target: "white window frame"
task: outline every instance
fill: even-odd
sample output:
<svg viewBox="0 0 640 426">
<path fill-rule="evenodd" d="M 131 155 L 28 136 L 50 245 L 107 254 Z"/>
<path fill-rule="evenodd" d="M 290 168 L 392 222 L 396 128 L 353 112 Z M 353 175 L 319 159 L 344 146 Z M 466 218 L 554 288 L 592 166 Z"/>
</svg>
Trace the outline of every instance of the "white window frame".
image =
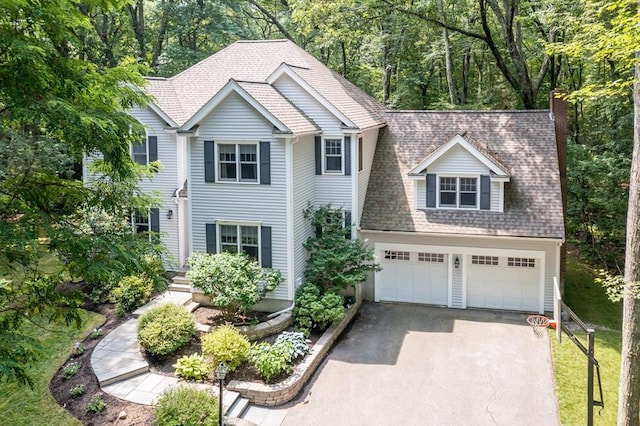
<svg viewBox="0 0 640 426">
<path fill-rule="evenodd" d="M 236 239 L 237 253 L 244 253 L 241 251 L 243 246 L 242 241 L 242 227 L 251 227 L 257 229 L 257 257 L 255 260 L 261 265 L 262 260 L 261 257 L 262 252 L 261 229 L 261 223 L 257 222 L 238 222 L 225 221 L 216 223 L 216 239 L 217 253 L 223 253 L 222 232 L 222 227 L 227 226 L 236 227 Z M 246 245 L 250 247 L 254 245 Z"/>
<path fill-rule="evenodd" d="M 322 138 L 322 168 L 323 174 L 336 175 L 344 175 L 345 167 L 345 145 L 343 136 L 327 136 Z M 326 144 L 327 140 L 334 141 L 340 140 L 340 170 L 327 170 L 327 161 Z"/>
<path fill-rule="evenodd" d="M 142 143 L 130 144 L 130 153 L 131 157 L 136 164 L 144 165 L 148 165 L 149 163 L 149 148 L 148 137 L 146 134 L 145 137 Z M 134 146 L 144 146 L 145 154 L 144 152 L 145 158 L 145 162 L 141 163 L 136 160 L 136 155 L 142 155 L 142 153 L 135 153 L 134 150 Z"/>
<path fill-rule="evenodd" d="M 256 184 L 260 184 L 260 151 L 259 142 L 255 141 L 216 141 L 215 144 L 214 156 L 216 173 L 215 179 L 216 183 L 225 183 Z M 241 164 L 248 164 L 240 161 L 240 145 L 253 145 L 256 150 L 256 180 L 243 180 L 241 177 Z M 224 179 L 221 177 L 222 169 L 221 164 L 223 164 L 220 160 L 220 145 L 233 145 L 235 148 L 235 159 L 236 179 Z"/>
<path fill-rule="evenodd" d="M 464 175 L 442 174 L 438 174 L 437 177 L 436 186 L 437 208 L 442 209 L 476 210 L 479 210 L 480 206 L 480 175 Z M 475 179 L 476 190 L 475 205 L 473 206 L 461 206 L 461 195 L 463 191 L 461 191 L 461 179 Z M 455 188 L 456 197 L 455 195 L 456 205 L 450 204 L 443 205 L 441 201 L 441 180 L 444 178 L 451 179 L 455 179 Z"/>
</svg>

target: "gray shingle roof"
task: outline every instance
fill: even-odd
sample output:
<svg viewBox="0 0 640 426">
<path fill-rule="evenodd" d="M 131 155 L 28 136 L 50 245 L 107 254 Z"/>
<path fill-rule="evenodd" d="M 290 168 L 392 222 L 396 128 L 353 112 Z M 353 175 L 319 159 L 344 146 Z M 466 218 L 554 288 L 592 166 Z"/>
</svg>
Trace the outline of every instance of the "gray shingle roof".
<svg viewBox="0 0 640 426">
<path fill-rule="evenodd" d="M 242 82 L 237 82 L 245 91 L 285 125 L 293 134 L 299 134 L 310 133 L 321 129 L 308 117 L 276 89 L 272 86 L 266 83 Z"/>
<path fill-rule="evenodd" d="M 467 112 L 389 111 L 387 117 L 387 127 L 382 129 L 378 141 L 362 216 L 361 229 L 368 230 L 547 238 L 564 239 L 564 230 L 561 195 L 554 126 L 547 111 L 471 111 Z M 511 181 L 505 184 L 505 213 L 481 211 L 413 209 L 414 183 L 407 174 L 453 132 L 465 132 L 468 136 L 486 145 L 511 173 Z"/>
<path fill-rule="evenodd" d="M 171 78 L 149 78 L 146 90 L 155 97 L 157 105 L 179 125 L 184 124 L 231 79 L 239 81 L 264 83 L 270 75 L 274 73 L 283 62 L 295 68 L 295 72 L 358 127 L 362 129 L 384 124 L 384 109 L 380 104 L 342 77 L 332 71 L 319 61 L 289 40 L 270 40 L 266 41 L 238 41 Z"/>
</svg>

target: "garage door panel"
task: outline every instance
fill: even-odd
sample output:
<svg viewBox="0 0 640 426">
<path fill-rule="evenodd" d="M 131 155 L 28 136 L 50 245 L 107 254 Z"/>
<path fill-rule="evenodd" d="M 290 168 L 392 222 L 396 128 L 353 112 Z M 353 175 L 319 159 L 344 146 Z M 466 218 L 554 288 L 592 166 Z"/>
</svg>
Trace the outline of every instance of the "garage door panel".
<svg viewBox="0 0 640 426">
<path fill-rule="evenodd" d="M 521 267 L 507 266 L 506 258 L 501 257 L 498 265 L 477 265 L 471 264 L 467 266 L 467 306 L 494 309 L 502 309 L 528 311 L 539 311 L 539 267 Z"/>
<path fill-rule="evenodd" d="M 411 260 L 389 260 L 381 262 L 380 282 L 379 289 L 379 300 L 444 305 L 448 303 L 448 268 L 446 262 L 433 262 L 418 260 L 418 253 L 412 253 Z"/>
</svg>

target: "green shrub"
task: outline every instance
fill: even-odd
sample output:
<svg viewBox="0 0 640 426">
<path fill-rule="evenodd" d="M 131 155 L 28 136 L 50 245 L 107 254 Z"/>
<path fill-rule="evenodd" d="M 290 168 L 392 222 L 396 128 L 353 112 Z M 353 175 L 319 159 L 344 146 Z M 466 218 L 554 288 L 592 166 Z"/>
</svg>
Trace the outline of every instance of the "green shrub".
<svg viewBox="0 0 640 426">
<path fill-rule="evenodd" d="M 281 346 L 287 348 L 289 351 L 289 362 L 299 357 L 303 357 L 309 351 L 309 347 L 304 333 L 300 332 L 289 332 L 285 331 L 280 334 L 275 341 L 274 346 Z"/>
<path fill-rule="evenodd" d="M 119 281 L 111 293 L 112 302 L 116 303 L 117 314 L 121 317 L 148 302 L 153 291 L 153 281 L 145 276 L 127 276 Z"/>
<path fill-rule="evenodd" d="M 314 328 L 324 330 L 334 322 L 338 321 L 344 317 L 345 312 L 342 296 L 332 293 L 322 294 L 322 290 L 317 286 L 309 283 L 305 283 L 296 291 L 295 300 L 295 306 L 293 311 L 294 321 L 297 328 L 307 332 Z"/>
<path fill-rule="evenodd" d="M 70 392 L 73 398 L 77 398 L 85 394 L 85 389 L 83 385 L 77 385 L 70 390 Z"/>
<path fill-rule="evenodd" d="M 195 323 L 193 317 L 181 306 L 171 303 L 166 303 L 151 309 L 139 318 L 137 330 L 140 345 L 146 349 L 149 353 L 155 356 L 160 355 L 166 355 L 174 352 L 179 348 L 188 342 L 195 331 Z"/>
<path fill-rule="evenodd" d="M 95 395 L 87 405 L 87 412 L 94 413 L 102 412 L 106 409 L 106 405 L 104 401 L 103 400 L 101 395 Z"/>
<path fill-rule="evenodd" d="M 180 387 L 170 388 L 163 393 L 154 404 L 155 425 L 160 426 L 165 426 L 186 425 L 195 426 L 199 425 L 206 426 L 214 426 L 218 425 L 218 398 L 208 391 L 187 386 L 178 386 Z"/>
<path fill-rule="evenodd" d="M 201 340 L 202 344 L 202 351 L 204 356 L 211 359 L 214 366 L 224 361 L 229 371 L 233 371 L 247 358 L 250 348 L 250 344 L 246 337 L 239 333 L 233 326 L 226 325 L 217 328 L 213 331 L 202 336 Z"/>
<path fill-rule="evenodd" d="M 210 371 L 210 367 L 206 362 L 203 356 L 198 354 L 193 354 L 189 356 L 184 356 L 178 359 L 176 364 L 173 365 L 176 375 L 187 380 L 201 380 L 207 377 Z"/>
<path fill-rule="evenodd" d="M 269 383 L 271 379 L 283 373 L 287 373 L 291 371 L 290 360 L 290 342 L 283 342 L 279 345 L 271 345 L 265 342 L 260 342 L 252 346 L 249 356 L 249 358 L 265 381 Z"/>
<path fill-rule="evenodd" d="M 63 372 L 63 377 L 64 379 L 68 379 L 76 375 L 79 371 L 81 367 L 81 363 L 77 362 L 73 363 L 71 363 L 64 367 Z"/>
<path fill-rule="evenodd" d="M 186 274 L 193 285 L 201 289 L 222 312 L 225 318 L 231 319 L 238 314 L 245 314 L 257 303 L 264 298 L 265 294 L 275 289 L 282 281 L 282 274 L 276 270 L 265 270 L 258 263 L 244 254 L 235 254 L 224 252 L 219 254 L 197 253 L 191 254 L 188 261 L 190 269 Z"/>
</svg>

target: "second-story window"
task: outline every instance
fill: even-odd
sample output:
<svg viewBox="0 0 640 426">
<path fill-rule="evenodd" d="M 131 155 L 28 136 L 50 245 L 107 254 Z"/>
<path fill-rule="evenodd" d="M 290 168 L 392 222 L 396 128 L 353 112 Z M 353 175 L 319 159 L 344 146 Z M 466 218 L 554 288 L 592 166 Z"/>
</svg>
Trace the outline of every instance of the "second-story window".
<svg viewBox="0 0 640 426">
<path fill-rule="evenodd" d="M 324 154 L 325 160 L 324 169 L 325 173 L 342 173 L 343 169 L 343 160 L 342 139 L 324 139 Z"/>
<path fill-rule="evenodd" d="M 134 162 L 143 165 L 149 164 L 148 163 L 147 146 L 146 139 L 140 143 L 132 145 L 132 155 Z"/>
<path fill-rule="evenodd" d="M 218 178 L 220 181 L 241 182 L 258 182 L 258 156 L 256 144 L 217 144 L 218 154 L 218 166 L 219 174 Z"/>
<path fill-rule="evenodd" d="M 477 208 L 478 204 L 478 179 L 474 177 L 440 177 L 439 184 L 439 206 L 449 208 Z"/>
</svg>

